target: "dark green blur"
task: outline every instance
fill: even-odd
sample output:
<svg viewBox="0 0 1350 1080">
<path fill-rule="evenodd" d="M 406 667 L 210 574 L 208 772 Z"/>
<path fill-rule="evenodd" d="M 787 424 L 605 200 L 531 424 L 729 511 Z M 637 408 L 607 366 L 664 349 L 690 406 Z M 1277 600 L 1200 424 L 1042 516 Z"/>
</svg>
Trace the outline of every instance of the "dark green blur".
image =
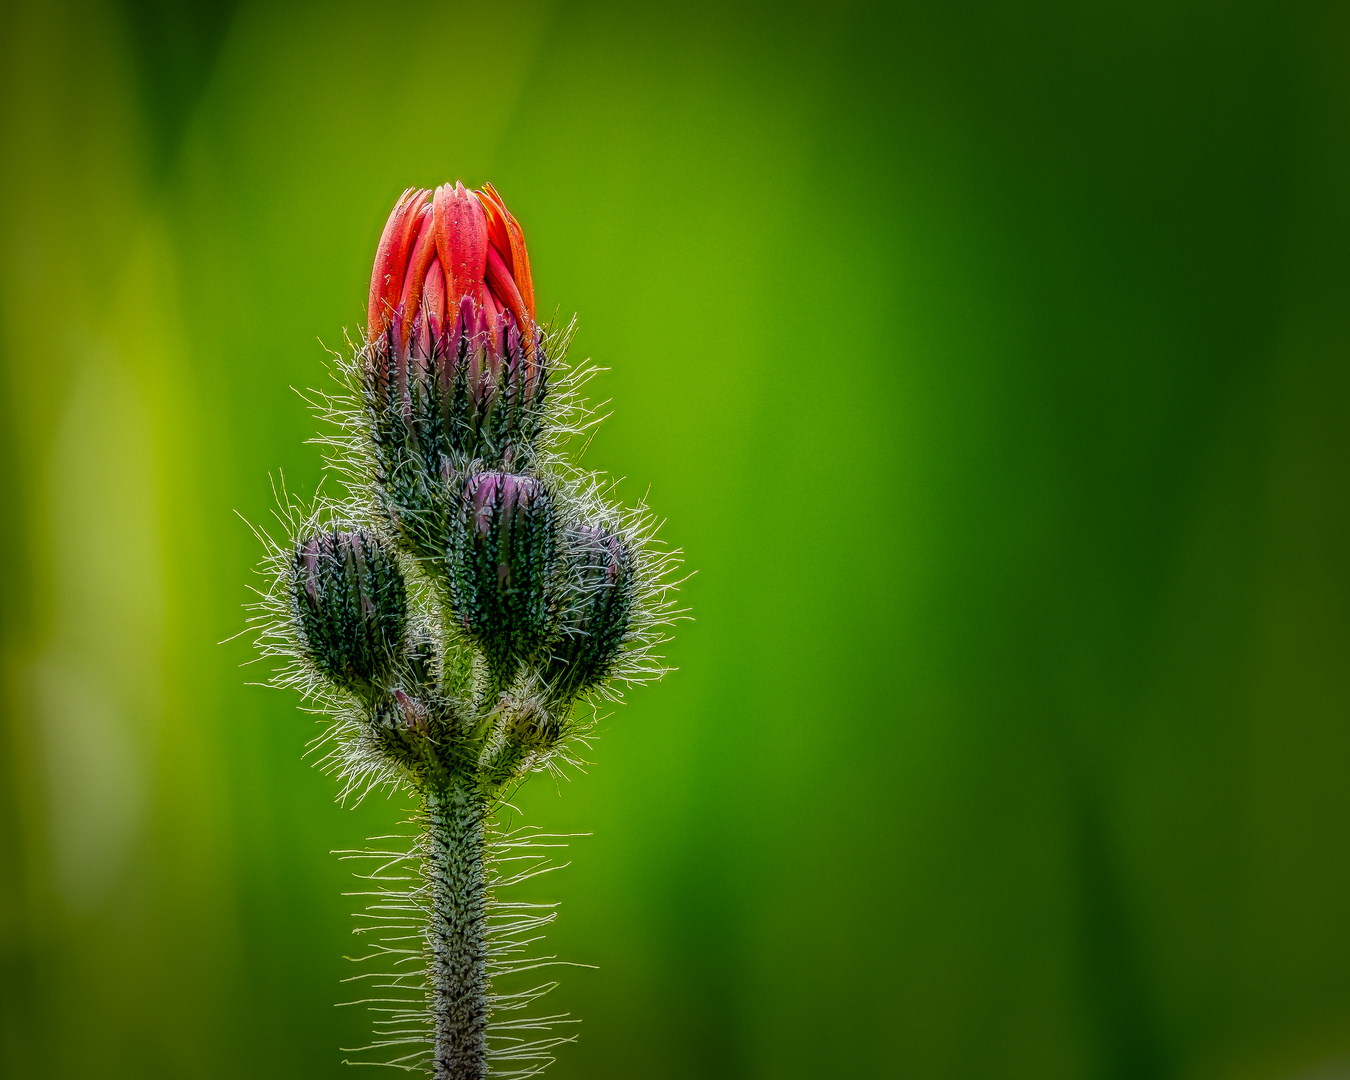
<svg viewBox="0 0 1350 1080">
<path fill-rule="evenodd" d="M 581 315 L 575 353 L 607 367 L 592 389 L 614 408 L 586 457 L 657 507 L 692 570 L 668 679 L 617 708 L 574 781 L 535 780 L 515 800 L 526 822 L 589 835 L 534 892 L 565 903 L 550 949 L 599 970 L 567 969 L 551 1004 L 585 1019 L 554 1079 L 1333 1080 L 1350 1075 L 1350 10 L 1339 4 L 1127 0 L 913 5 L 204 4 L 7 1 L 0 21 L 0 1076 L 19 1078 L 292 1078 L 352 1076 L 339 1062 L 369 1029 L 346 977 L 357 882 L 335 854 L 406 819 L 406 798 L 336 807 L 334 782 L 302 758 L 316 727 L 290 694 L 264 689 L 241 628 L 259 544 L 239 517 L 267 526 L 275 481 L 307 496 L 321 473 L 303 389 L 327 386 L 324 350 L 361 331 L 371 258 L 386 214 L 404 186 L 492 180 L 525 226 L 541 311 Z"/>
</svg>

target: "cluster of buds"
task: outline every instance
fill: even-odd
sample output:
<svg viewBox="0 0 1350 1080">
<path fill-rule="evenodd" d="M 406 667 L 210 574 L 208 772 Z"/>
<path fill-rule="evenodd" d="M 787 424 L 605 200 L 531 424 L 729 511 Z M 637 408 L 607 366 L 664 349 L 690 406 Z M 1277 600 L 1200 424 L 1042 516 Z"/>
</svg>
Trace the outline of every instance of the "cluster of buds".
<svg viewBox="0 0 1350 1080">
<path fill-rule="evenodd" d="M 437 1080 L 485 1080 L 488 1072 L 491 957 L 512 955 L 532 939 L 511 938 L 546 920 L 531 917 L 496 927 L 488 920 L 487 814 L 511 783 L 560 759 L 579 732 L 577 704 L 615 678 L 657 674 L 641 665 L 662 600 L 661 559 L 644 546 L 644 517 L 608 505 L 595 478 L 560 465 L 539 446 L 560 424 L 572 385 L 558 370 L 566 334 L 550 335 L 538 325 L 528 256 L 521 227 L 490 184 L 477 191 L 448 185 L 404 191 L 388 219 L 374 259 L 365 341 L 349 370 L 360 403 L 341 416 L 354 495 L 336 511 L 357 524 L 301 533 L 278 557 L 285 611 L 279 625 L 280 651 L 297 658 L 288 679 L 324 696 L 345 725 L 336 756 L 351 785 L 377 780 L 408 783 L 421 801 L 421 885 L 397 894 L 379 911 L 425 910 L 426 993 L 388 1022 L 386 1042 L 406 1069 L 413 1019 L 427 1019 L 428 1066 Z M 521 1044 L 517 1018 L 503 1038 L 511 1061 L 540 1062 L 555 1041 Z M 390 925 L 389 954 L 406 952 L 406 925 Z"/>
<path fill-rule="evenodd" d="M 609 679 L 629 633 L 635 593 L 632 539 L 584 520 L 586 501 L 538 464 L 537 443 L 547 427 L 546 400 L 550 374 L 545 334 L 536 321 L 533 284 L 522 229 L 490 184 L 475 192 L 449 183 L 433 190 L 409 189 L 398 199 L 379 241 L 370 284 L 367 336 L 357 364 L 363 412 L 363 454 L 371 461 L 378 528 L 301 538 L 295 550 L 291 601 L 304 655 L 325 680 L 369 699 L 368 722 L 382 752 L 424 776 L 429 744 L 441 747 L 437 777 L 480 761 L 492 784 L 503 782 L 503 761 L 534 762 L 565 733 L 574 702 Z M 468 677 L 440 652 L 451 643 L 409 630 L 407 595 L 394 548 L 419 566 L 448 610 L 415 623 L 442 626 L 450 639 L 461 638 L 478 658 Z"/>
</svg>

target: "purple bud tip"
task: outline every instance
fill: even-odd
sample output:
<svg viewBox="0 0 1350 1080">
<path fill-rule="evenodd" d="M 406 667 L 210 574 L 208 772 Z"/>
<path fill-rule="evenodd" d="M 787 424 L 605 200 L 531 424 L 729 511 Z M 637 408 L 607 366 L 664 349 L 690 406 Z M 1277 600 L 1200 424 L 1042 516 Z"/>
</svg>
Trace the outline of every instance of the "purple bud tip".
<svg viewBox="0 0 1350 1080">
<path fill-rule="evenodd" d="M 323 553 L 322 548 L 325 537 L 320 536 L 311 539 L 304 544 L 301 555 L 303 568 L 304 588 L 307 597 L 313 602 L 317 602 L 319 583 L 319 561 Z"/>
<path fill-rule="evenodd" d="M 477 475 L 470 483 L 469 496 L 475 532 L 480 536 L 486 536 L 495 524 L 507 528 L 519 511 L 528 510 L 538 498 L 542 486 L 536 478 L 507 473 L 485 472 Z"/>
<path fill-rule="evenodd" d="M 428 726 L 426 708 L 399 688 L 394 691 L 394 696 L 402 714 L 406 725 L 410 730 L 425 733 Z"/>
<path fill-rule="evenodd" d="M 502 479 L 501 473 L 481 473 L 472 481 L 471 502 L 474 520 L 474 531 L 481 536 L 486 536 L 491 529 L 498 493 Z"/>
<path fill-rule="evenodd" d="M 594 569 L 603 571 L 608 584 L 614 584 L 623 571 L 623 550 L 621 538 L 597 526 L 581 525 L 576 530 L 586 548 L 590 553 L 591 564 Z"/>
<path fill-rule="evenodd" d="M 612 585 L 617 581 L 622 569 L 622 547 L 618 537 L 612 535 L 607 537 L 603 543 L 604 549 L 608 557 L 605 568 L 607 582 Z"/>
</svg>

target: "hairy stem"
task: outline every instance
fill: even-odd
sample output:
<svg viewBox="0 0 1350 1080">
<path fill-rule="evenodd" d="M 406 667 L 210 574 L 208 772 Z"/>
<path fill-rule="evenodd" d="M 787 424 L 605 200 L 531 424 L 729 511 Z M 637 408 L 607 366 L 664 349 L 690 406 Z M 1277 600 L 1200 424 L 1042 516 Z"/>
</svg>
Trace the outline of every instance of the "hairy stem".
<svg viewBox="0 0 1350 1080">
<path fill-rule="evenodd" d="M 485 802 L 467 779 L 454 779 L 447 787 L 425 792 L 425 809 L 428 831 L 426 876 L 431 890 L 432 914 L 427 933 L 431 1003 L 435 1026 L 433 1076 L 438 1080 L 482 1080 L 487 1074 L 486 1033 L 488 1011 L 485 938 L 486 882 L 484 868 Z"/>
</svg>

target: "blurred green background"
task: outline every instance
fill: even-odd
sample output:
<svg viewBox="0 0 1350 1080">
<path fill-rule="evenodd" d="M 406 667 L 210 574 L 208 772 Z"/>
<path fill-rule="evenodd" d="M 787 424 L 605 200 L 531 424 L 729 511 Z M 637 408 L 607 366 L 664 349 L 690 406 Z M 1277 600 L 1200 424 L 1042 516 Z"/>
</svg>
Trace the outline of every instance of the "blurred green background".
<svg viewBox="0 0 1350 1080">
<path fill-rule="evenodd" d="M 368 1018 L 343 1008 L 354 880 L 333 854 L 404 819 L 406 798 L 336 807 L 334 783 L 301 759 L 315 726 L 288 694 L 256 688 L 241 630 L 258 545 L 239 518 L 268 519 L 271 469 L 307 493 L 320 477 L 311 416 L 291 388 L 325 386 L 324 351 L 361 326 L 371 257 L 387 211 L 403 186 L 493 180 L 525 226 L 542 310 L 581 313 L 576 352 L 609 368 L 593 389 L 615 407 L 587 457 L 650 496 L 696 572 L 670 659 L 680 671 L 615 711 L 576 783 L 536 780 L 519 801 L 528 822 L 578 832 L 570 868 L 536 886 L 565 905 L 551 945 L 598 970 L 569 971 L 552 1003 L 585 1019 L 553 1077 L 1330 1080 L 1350 1076 L 1350 15 L 1343 3 L 1040 0 L 899 5 L 198 3 L 6 0 L 0 8 L 0 612 L 0 1072 L 7 1077 L 338 1077 Z"/>
</svg>

